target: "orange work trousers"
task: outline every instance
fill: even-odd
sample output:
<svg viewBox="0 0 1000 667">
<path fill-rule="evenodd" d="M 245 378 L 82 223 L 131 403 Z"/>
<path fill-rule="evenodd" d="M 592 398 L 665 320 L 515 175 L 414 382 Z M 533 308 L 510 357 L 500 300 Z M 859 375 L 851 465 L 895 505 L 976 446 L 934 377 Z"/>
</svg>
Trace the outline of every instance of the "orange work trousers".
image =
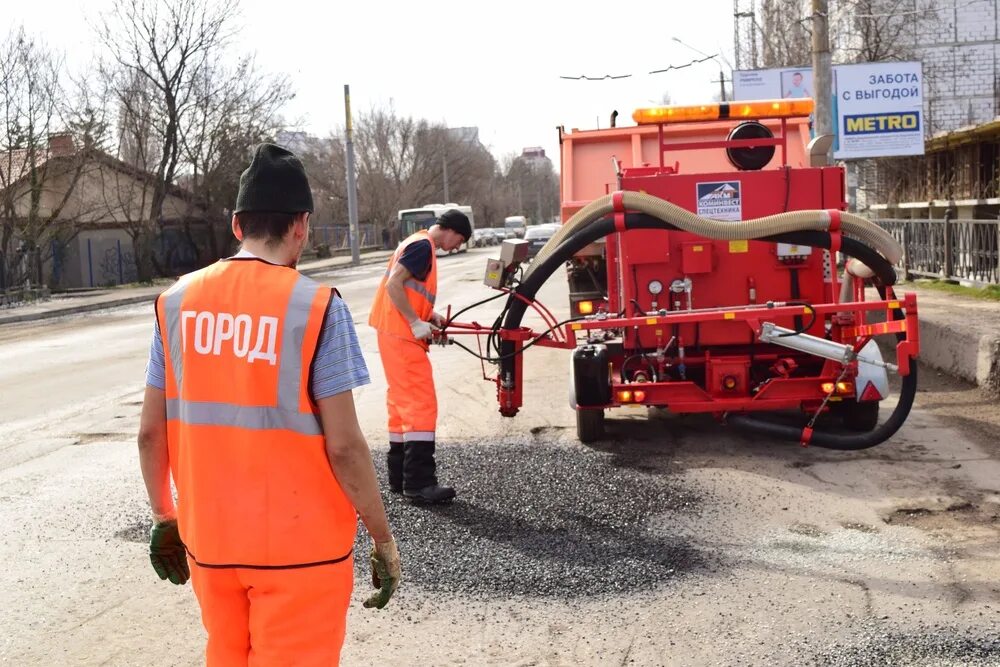
<svg viewBox="0 0 1000 667">
<path fill-rule="evenodd" d="M 388 430 L 390 442 L 434 441 L 438 408 L 431 366 L 426 344 L 416 341 L 378 332 L 377 342 L 387 383 Z"/>
<path fill-rule="evenodd" d="M 266 570 L 246 568 L 207 568 L 196 565 L 189 557 L 192 585 L 201 608 L 203 624 L 207 632 L 206 667 L 329 667 L 338 665 L 345 634 L 347 612 L 353 586 L 353 557 L 337 563 L 309 567 Z"/>
</svg>

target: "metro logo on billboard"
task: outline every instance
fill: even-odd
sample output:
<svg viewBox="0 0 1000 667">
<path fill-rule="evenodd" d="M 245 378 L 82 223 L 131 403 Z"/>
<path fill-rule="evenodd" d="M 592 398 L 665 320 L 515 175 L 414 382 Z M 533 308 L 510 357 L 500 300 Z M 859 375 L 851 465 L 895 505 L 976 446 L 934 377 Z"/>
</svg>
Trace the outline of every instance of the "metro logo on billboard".
<svg viewBox="0 0 1000 667">
<path fill-rule="evenodd" d="M 911 132 L 920 130 L 919 112 L 901 112 L 897 113 L 865 114 L 852 115 L 843 117 L 844 122 L 843 131 L 844 135 L 855 135 L 894 132 Z"/>
</svg>

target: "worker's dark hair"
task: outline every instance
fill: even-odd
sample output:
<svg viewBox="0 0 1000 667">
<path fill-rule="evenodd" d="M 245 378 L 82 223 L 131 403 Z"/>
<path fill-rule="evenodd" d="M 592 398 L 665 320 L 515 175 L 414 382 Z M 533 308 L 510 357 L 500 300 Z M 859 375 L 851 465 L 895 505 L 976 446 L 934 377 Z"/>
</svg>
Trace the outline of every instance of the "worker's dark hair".
<svg viewBox="0 0 1000 667">
<path fill-rule="evenodd" d="M 297 216 L 302 214 L 296 213 L 257 211 L 242 211 L 234 214 L 245 238 L 263 240 L 270 244 L 278 244 L 288 231 Z"/>
</svg>

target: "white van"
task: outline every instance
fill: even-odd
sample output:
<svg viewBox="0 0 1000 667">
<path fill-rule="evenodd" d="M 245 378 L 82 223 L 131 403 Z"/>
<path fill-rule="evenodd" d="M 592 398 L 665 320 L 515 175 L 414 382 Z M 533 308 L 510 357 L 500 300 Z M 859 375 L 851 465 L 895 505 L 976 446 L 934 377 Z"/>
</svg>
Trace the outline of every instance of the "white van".
<svg viewBox="0 0 1000 667">
<path fill-rule="evenodd" d="M 524 238 L 527 225 L 527 220 L 525 216 L 507 216 L 504 221 L 504 225 L 505 229 L 514 231 L 516 238 Z"/>
</svg>

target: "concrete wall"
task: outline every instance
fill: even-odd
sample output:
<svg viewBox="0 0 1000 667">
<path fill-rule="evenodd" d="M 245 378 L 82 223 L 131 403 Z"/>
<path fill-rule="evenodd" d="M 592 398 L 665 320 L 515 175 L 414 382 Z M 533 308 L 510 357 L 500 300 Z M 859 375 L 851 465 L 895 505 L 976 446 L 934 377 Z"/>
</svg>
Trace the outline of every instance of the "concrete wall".
<svg viewBox="0 0 1000 667">
<path fill-rule="evenodd" d="M 69 244 L 61 268 L 62 279 L 60 283 L 60 287 L 100 287 L 135 282 L 137 275 L 131 240 L 124 230 L 116 229 L 83 231 Z"/>
</svg>

